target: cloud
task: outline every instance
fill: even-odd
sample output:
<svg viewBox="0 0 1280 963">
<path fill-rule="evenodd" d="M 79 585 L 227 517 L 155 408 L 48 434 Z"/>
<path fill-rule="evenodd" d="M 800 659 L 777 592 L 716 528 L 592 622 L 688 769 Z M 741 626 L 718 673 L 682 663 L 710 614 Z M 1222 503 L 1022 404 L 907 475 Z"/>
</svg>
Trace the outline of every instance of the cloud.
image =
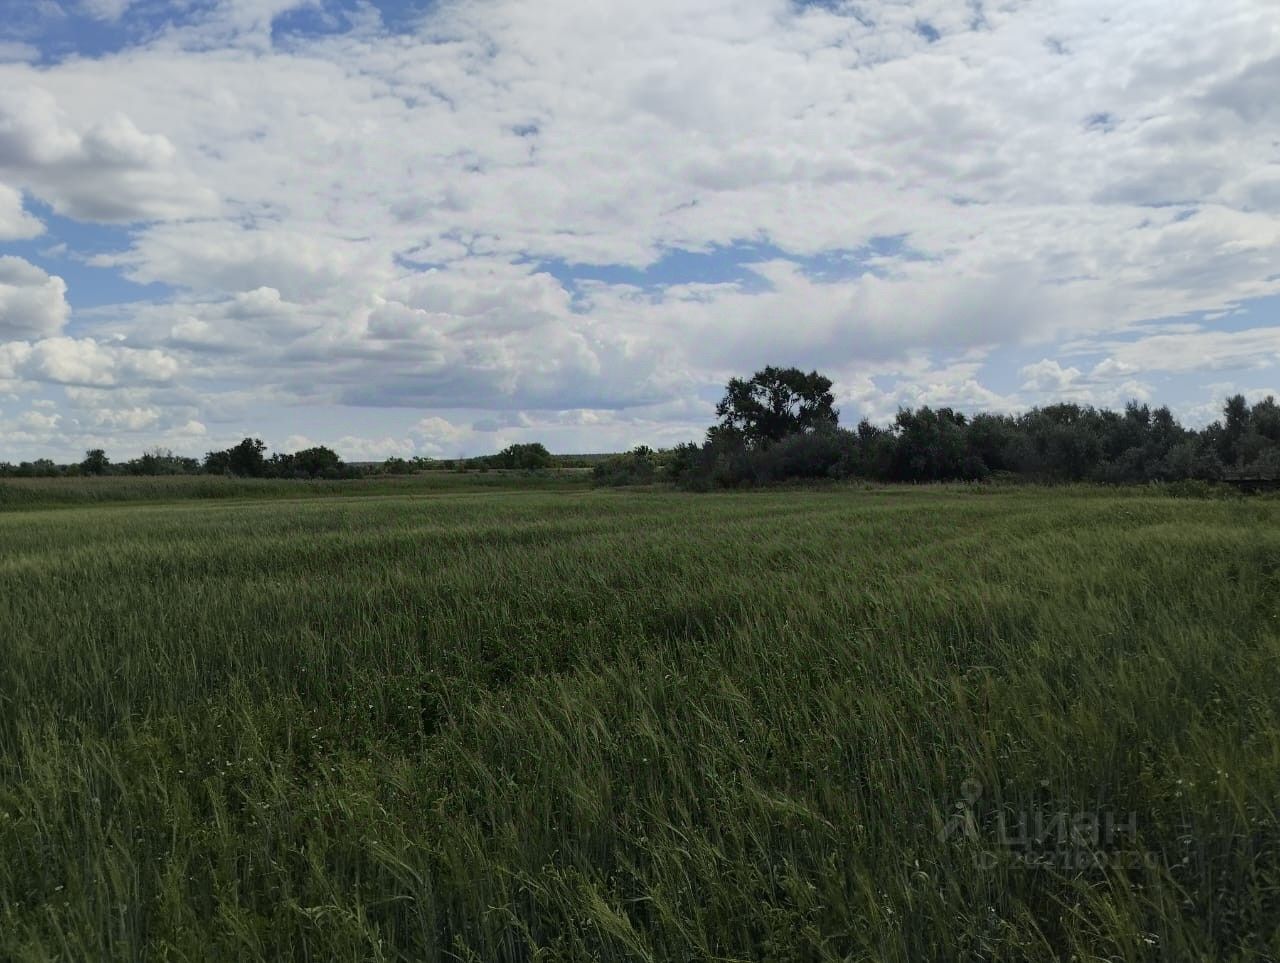
<svg viewBox="0 0 1280 963">
<path fill-rule="evenodd" d="M 1268 59 L 1252 63 L 1238 73 L 1214 84 L 1205 97 L 1207 103 L 1230 110 L 1246 123 L 1255 124 L 1280 118 L 1280 107 L 1277 103 L 1275 92 L 1280 86 L 1280 56 L 1274 56 Z"/>
<path fill-rule="evenodd" d="M 511 412 L 504 412 L 496 416 L 486 416 L 474 422 L 471 427 L 474 432 L 489 433 L 515 428 L 531 428 L 534 423 L 526 413 L 521 411 L 513 411 Z"/>
<path fill-rule="evenodd" d="M 0 39 L 0 63 L 15 62 L 30 62 L 38 59 L 40 55 L 39 49 L 33 45 L 14 40 Z"/>
<path fill-rule="evenodd" d="M 1280 325 L 1233 331 L 1218 331 L 1206 330 L 1169 334 L 1159 334 L 1124 342 L 1110 342 L 1106 345 L 1113 355 L 1104 364 L 1123 367 L 1126 372 L 1143 371 L 1158 371 L 1178 374 L 1201 373 L 1231 369 L 1259 369 L 1280 365 Z"/>
<path fill-rule="evenodd" d="M 164 309 L 152 309 L 142 312 L 143 318 L 154 318 L 152 337 L 162 341 L 166 346 L 198 352 L 226 353 L 258 350 L 260 339 L 280 341 L 314 329 L 314 318 L 307 316 L 304 306 L 285 300 L 276 288 L 262 287 L 238 293 L 232 298 L 216 302 L 179 303 Z M 161 332 L 168 325 L 167 336 Z"/>
<path fill-rule="evenodd" d="M 0 256 L 0 341 L 52 335 L 60 331 L 67 320 L 69 308 L 65 298 L 66 285 L 62 278 L 50 275 L 35 265 L 21 258 L 10 256 Z"/>
<path fill-rule="evenodd" d="M 38 236 L 44 232 L 44 225 L 36 218 L 27 213 L 23 207 L 22 194 L 0 182 L 0 241 L 7 241 L 29 239 Z"/>
<path fill-rule="evenodd" d="M 113 460 L 124 460 L 159 447 L 183 453 L 202 452 L 208 431 L 202 423 L 184 415 L 180 409 L 152 400 L 155 389 L 69 387 L 57 390 L 61 395 L 56 402 L 48 396 L 32 401 L 29 407 L 6 419 L 0 405 L 0 435 L 6 442 L 5 456 L 11 459 L 52 456 L 76 461 L 89 448 L 104 447 Z M 5 349 L 0 349 L 0 365 L 4 364 Z"/>
<path fill-rule="evenodd" d="M 348 435 L 344 435 L 337 440 L 334 447 L 341 457 L 348 461 L 381 461 L 394 456 L 402 457 L 415 451 L 414 439 L 393 437 L 371 438 Z"/>
<path fill-rule="evenodd" d="M 100 20 L 109 21 L 119 20 L 131 6 L 135 5 L 138 0 L 80 0 L 80 9 L 90 16 Z"/>
<path fill-rule="evenodd" d="M 160 423 L 163 412 L 157 407 L 130 407 L 117 409 L 99 409 L 92 412 L 85 421 L 94 429 L 116 432 L 136 432 L 152 429 Z"/>
<path fill-rule="evenodd" d="M 413 433 L 429 444 L 442 445 L 457 442 L 466 436 L 466 431 L 454 425 L 447 420 L 439 417 L 430 417 L 420 421 L 414 426 Z"/>
<path fill-rule="evenodd" d="M 1113 357 L 1108 357 L 1096 365 L 1091 372 L 1091 377 L 1095 380 L 1107 380 L 1132 376 L 1140 370 L 1137 366 L 1129 362 L 1119 360 Z"/>
<path fill-rule="evenodd" d="M 1081 371 L 1075 367 L 1063 368 L 1056 360 L 1044 359 L 1021 369 L 1021 375 L 1024 379 L 1023 390 L 1046 393 L 1066 393 L 1078 383 L 1082 375 Z"/>
<path fill-rule="evenodd" d="M 1100 362 L 1087 375 L 1075 366 L 1065 367 L 1050 358 L 1021 368 L 1021 376 L 1025 379 L 1021 389 L 1029 395 L 1024 400 L 1037 404 L 1043 404 L 1067 401 L 1100 407 L 1120 407 L 1132 400 L 1147 401 L 1152 397 L 1152 386 L 1132 376 L 1139 368 L 1111 356 Z"/>
<path fill-rule="evenodd" d="M 216 208 L 216 196 L 180 169 L 173 144 L 162 134 L 144 134 L 127 115 L 112 109 L 80 128 L 72 123 L 50 92 L 32 84 L 16 84 L 0 87 L 0 172 L 48 202 L 58 213 L 81 220 L 108 222 L 159 220 L 211 212 Z"/>
<path fill-rule="evenodd" d="M 165 383 L 172 380 L 181 368 L 178 360 L 155 349 L 137 349 L 98 342 L 91 338 L 54 337 L 32 342 L 15 341 L 0 345 L 0 379 L 102 388 L 129 385 Z"/>
<path fill-rule="evenodd" d="M 207 294 L 238 293 L 267 286 L 288 298 L 317 300 L 358 276 L 363 284 L 388 271 L 368 246 L 358 242 L 269 226 L 249 231 L 231 222 L 205 222 L 194 224 L 159 225 L 143 234 L 129 253 L 96 256 L 91 263 L 101 267 L 122 267 L 126 276 L 141 283 L 163 282 Z"/>
<path fill-rule="evenodd" d="M 21 430 L 36 433 L 47 433 L 56 429 L 61 419 L 60 414 L 31 410 L 20 416 L 17 420 L 17 427 Z"/>
<path fill-rule="evenodd" d="M 618 407 L 669 395 L 682 373 L 666 364 L 663 353 L 633 334 L 573 310 L 571 294 L 548 275 L 525 266 L 473 264 L 463 273 L 429 272 L 377 287 L 372 284 L 305 302 L 290 301 L 275 288 L 259 288 L 219 300 L 186 300 L 128 308 L 113 322 L 101 322 L 104 331 L 135 344 L 156 344 L 167 352 L 199 358 L 198 375 L 203 380 L 273 387 L 292 399 L 386 407 L 501 409 L 507 406 L 560 410 L 581 405 Z"/>
</svg>

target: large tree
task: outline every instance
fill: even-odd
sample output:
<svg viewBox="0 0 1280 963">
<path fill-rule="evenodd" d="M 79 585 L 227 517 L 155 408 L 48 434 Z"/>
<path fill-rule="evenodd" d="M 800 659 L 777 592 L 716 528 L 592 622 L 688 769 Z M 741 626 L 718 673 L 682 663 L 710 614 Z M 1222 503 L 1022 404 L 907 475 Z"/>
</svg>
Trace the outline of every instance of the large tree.
<svg viewBox="0 0 1280 963">
<path fill-rule="evenodd" d="M 266 473 L 265 444 L 258 438 L 245 438 L 238 445 L 226 450 L 207 453 L 204 463 L 204 472 L 212 474 L 229 473 L 244 477 L 263 477 Z"/>
<path fill-rule="evenodd" d="M 1251 410 L 1244 396 L 1238 394 L 1226 400 L 1224 408 L 1224 422 L 1219 443 L 1219 454 L 1225 464 L 1235 466 L 1243 461 L 1244 452 L 1242 443 L 1250 428 Z"/>
<path fill-rule="evenodd" d="M 780 368 L 769 366 L 747 379 L 734 378 L 727 384 L 725 396 L 715 408 L 720 421 L 713 431 L 722 435 L 736 435 L 753 445 L 778 441 L 791 435 L 838 425 L 838 414 L 831 391 L 832 381 L 815 371 L 806 373 L 796 368 Z"/>
<path fill-rule="evenodd" d="M 80 464 L 81 473 L 85 475 L 106 475 L 110 469 L 110 463 L 103 449 L 93 449 L 87 451 L 84 459 Z"/>
<path fill-rule="evenodd" d="M 540 442 L 521 444 L 512 444 L 495 456 L 493 460 L 497 467 L 509 469 L 536 470 L 549 467 L 552 462 L 552 457 L 547 449 Z"/>
</svg>

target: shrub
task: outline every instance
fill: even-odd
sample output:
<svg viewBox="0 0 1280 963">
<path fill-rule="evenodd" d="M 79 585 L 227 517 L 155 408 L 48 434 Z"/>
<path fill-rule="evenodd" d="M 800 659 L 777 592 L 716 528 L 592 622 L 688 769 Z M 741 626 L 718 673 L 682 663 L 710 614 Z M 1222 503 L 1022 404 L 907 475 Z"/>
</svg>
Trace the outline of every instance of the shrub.
<svg viewBox="0 0 1280 963">
<path fill-rule="evenodd" d="M 595 484 L 611 486 L 650 484 L 659 478 L 659 465 L 654 451 L 646 446 L 639 446 L 630 452 L 609 458 L 593 467 L 592 473 Z"/>
</svg>

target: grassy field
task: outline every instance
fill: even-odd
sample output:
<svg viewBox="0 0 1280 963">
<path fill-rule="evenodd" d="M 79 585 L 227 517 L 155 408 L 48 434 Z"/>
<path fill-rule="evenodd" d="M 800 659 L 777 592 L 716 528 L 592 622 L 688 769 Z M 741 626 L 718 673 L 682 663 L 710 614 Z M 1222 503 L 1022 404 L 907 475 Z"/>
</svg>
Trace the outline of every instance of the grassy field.
<svg viewBox="0 0 1280 963">
<path fill-rule="evenodd" d="M 1097 490 L 830 490 L 695 496 L 669 492 L 483 491 L 411 485 L 365 498 L 270 498 L 248 486 L 237 498 L 0 511 L 0 958 L 8 960 L 1163 960 L 1280 960 L 1280 502 L 1182 500 Z"/>
<path fill-rule="evenodd" d="M 414 495 L 507 490 L 557 490 L 590 488 L 591 480 L 589 469 L 553 469 L 537 472 L 496 470 L 459 472 L 439 470 L 414 475 L 378 476 L 349 480 L 279 480 L 236 478 L 214 475 L 184 475 L 149 477 L 124 476 L 0 479 L 0 511 L 127 502 L 162 502 L 196 500 L 286 500 L 364 497 L 383 495 Z"/>
</svg>

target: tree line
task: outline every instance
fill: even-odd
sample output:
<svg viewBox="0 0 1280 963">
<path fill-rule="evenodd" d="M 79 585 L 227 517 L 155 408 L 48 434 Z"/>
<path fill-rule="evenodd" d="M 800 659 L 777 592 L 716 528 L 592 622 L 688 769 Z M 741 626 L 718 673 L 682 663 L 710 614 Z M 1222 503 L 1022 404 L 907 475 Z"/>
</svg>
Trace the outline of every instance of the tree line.
<svg viewBox="0 0 1280 963">
<path fill-rule="evenodd" d="M 731 379 L 703 441 L 656 451 L 645 446 L 611 457 L 554 457 L 541 442 L 513 444 L 494 454 L 449 460 L 391 457 L 380 463 L 352 465 L 325 445 L 269 455 L 262 439 L 247 437 L 231 448 L 207 452 L 202 460 L 156 449 L 130 461 L 112 463 L 102 449 L 89 450 L 82 462 L 64 466 L 45 459 L 13 465 L 0 461 L 0 477 L 207 474 L 286 479 L 335 479 L 436 470 L 479 471 L 500 470 L 539 471 L 554 467 L 592 468 L 596 483 L 608 485 L 672 482 L 694 489 L 739 487 L 806 479 L 864 479 L 885 482 L 980 481 L 993 477 L 1048 482 L 1144 483 L 1189 481 L 1216 482 L 1237 473 L 1280 480 L 1280 406 L 1272 396 L 1252 404 L 1239 394 L 1226 400 L 1221 418 L 1199 431 L 1182 426 L 1168 408 L 1131 401 L 1122 412 L 1073 403 L 1051 404 L 1019 414 L 984 413 L 968 416 L 950 407 L 902 408 L 886 426 L 864 419 L 851 429 L 841 426 L 830 379 L 814 371 L 769 366 L 751 377 Z"/>
<path fill-rule="evenodd" d="M 59 464 L 47 459 L 12 464 L 0 461 L 0 477 L 54 477 L 123 475 L 136 476 L 185 475 L 209 474 L 251 478 L 303 479 L 345 479 L 378 475 L 400 475 L 432 470 L 478 471 L 501 470 L 535 471 L 553 467 L 589 467 L 589 463 L 574 459 L 556 458 L 540 443 L 513 444 L 492 455 L 445 460 L 416 457 L 412 458 L 390 457 L 379 463 L 353 464 L 345 462 L 335 451 L 325 446 L 317 446 L 290 453 L 279 452 L 268 455 L 265 443 L 259 438 L 247 437 L 230 448 L 207 452 L 203 459 L 181 456 L 163 448 L 156 448 L 137 458 L 113 463 L 103 448 L 89 450 L 79 463 Z"/>
<path fill-rule="evenodd" d="M 978 481 L 995 477 L 1047 482 L 1135 483 L 1221 480 L 1234 474 L 1280 479 L 1280 407 L 1272 396 L 1252 405 L 1240 394 L 1225 401 L 1222 418 L 1199 431 L 1183 427 L 1169 409 L 1131 401 L 1122 412 L 1071 403 L 1051 404 L 1016 415 L 987 413 L 968 416 L 949 407 L 902 408 L 887 426 L 864 419 L 851 430 L 840 426 L 829 379 L 815 372 L 769 367 L 746 379 L 731 379 L 716 410 L 718 419 L 702 441 L 659 452 L 643 447 L 596 466 L 596 481 L 608 485 L 668 480 L 694 488 L 735 487 L 804 479 L 855 478 L 886 482 Z"/>
</svg>

